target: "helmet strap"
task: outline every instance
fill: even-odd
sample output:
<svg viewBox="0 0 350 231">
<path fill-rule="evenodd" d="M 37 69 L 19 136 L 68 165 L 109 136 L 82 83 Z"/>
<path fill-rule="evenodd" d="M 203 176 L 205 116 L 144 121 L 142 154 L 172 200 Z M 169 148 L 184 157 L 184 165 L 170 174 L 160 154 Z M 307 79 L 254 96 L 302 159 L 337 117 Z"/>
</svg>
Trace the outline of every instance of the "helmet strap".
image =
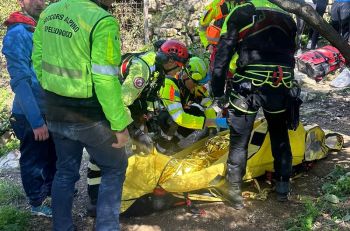
<svg viewBox="0 0 350 231">
<path fill-rule="evenodd" d="M 179 66 L 177 65 L 169 69 L 167 69 L 163 68 L 165 72 L 165 74 L 167 74 L 172 71 L 176 69 L 177 68 L 179 68 Z"/>
</svg>

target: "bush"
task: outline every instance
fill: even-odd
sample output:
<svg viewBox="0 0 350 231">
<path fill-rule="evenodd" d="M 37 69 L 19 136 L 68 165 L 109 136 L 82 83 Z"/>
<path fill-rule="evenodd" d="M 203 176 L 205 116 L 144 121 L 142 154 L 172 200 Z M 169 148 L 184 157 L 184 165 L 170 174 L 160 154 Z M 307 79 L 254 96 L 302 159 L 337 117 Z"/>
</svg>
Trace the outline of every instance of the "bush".
<svg viewBox="0 0 350 231">
<path fill-rule="evenodd" d="M 29 221 L 30 219 L 30 213 L 26 211 L 23 211 L 11 206 L 0 206 L 0 230 L 7 231 L 24 231 L 28 230 Z"/>
<path fill-rule="evenodd" d="M 28 230 L 29 221 L 30 217 L 30 213 L 26 211 L 23 211 L 14 207 L 17 203 L 18 205 L 21 199 L 22 201 L 25 197 L 22 190 L 20 186 L 5 180 L 0 180 L 0 230 L 9 231 L 23 231 Z"/>
<path fill-rule="evenodd" d="M 8 119 L 10 115 L 10 111 L 9 106 L 8 104 L 11 99 L 11 93 L 5 88 L 0 87 L 0 136 L 1 136 L 7 131 L 10 129 L 10 124 Z"/>
<path fill-rule="evenodd" d="M 6 31 L 4 26 L 2 26 L 3 22 L 5 21 L 12 12 L 19 10 L 19 7 L 16 1 L 10 0 L 1 0 L 0 3 L 0 37 L 2 41 L 2 37 Z"/>
<path fill-rule="evenodd" d="M 287 222 L 286 227 L 288 231 L 307 231 L 311 230 L 316 218 L 319 216 L 320 212 L 311 200 L 307 200 L 304 205 L 304 209 L 301 214 L 298 215 L 297 218 L 289 219 Z"/>
<path fill-rule="evenodd" d="M 24 194 L 20 186 L 8 181 L 4 180 L 0 180 L 0 206 L 2 206 L 10 204 L 17 204 L 22 200 L 25 198 Z"/>
<path fill-rule="evenodd" d="M 287 231 L 305 231 L 312 230 L 316 220 L 320 219 L 323 216 L 329 216 L 331 219 L 323 221 L 332 230 L 337 230 L 338 225 L 337 221 L 348 220 L 349 212 L 345 202 L 349 198 L 350 194 L 350 174 L 346 168 L 341 166 L 337 165 L 330 174 L 326 177 L 327 181 L 325 183 L 322 188 L 324 195 L 318 198 L 313 202 L 310 199 L 305 202 L 304 208 L 296 218 L 292 218 L 287 221 L 286 225 Z"/>
<path fill-rule="evenodd" d="M 19 149 L 19 140 L 15 139 L 11 139 L 10 141 L 6 142 L 7 143 L 1 146 L 0 147 L 0 157 L 7 154 L 11 151 L 17 149 Z"/>
</svg>

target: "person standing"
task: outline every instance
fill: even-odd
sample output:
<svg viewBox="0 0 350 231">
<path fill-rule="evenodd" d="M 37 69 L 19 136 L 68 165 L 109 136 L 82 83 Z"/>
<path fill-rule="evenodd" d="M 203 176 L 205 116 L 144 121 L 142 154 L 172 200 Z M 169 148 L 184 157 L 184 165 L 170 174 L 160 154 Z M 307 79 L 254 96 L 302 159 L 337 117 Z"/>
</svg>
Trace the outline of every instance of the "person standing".
<svg viewBox="0 0 350 231">
<path fill-rule="evenodd" d="M 305 32 L 306 24 L 306 22 L 301 18 L 297 16 L 296 18 L 297 34 L 297 43 L 298 53 L 300 53 L 302 52 L 301 47 L 302 49 L 302 37 Z M 302 2 L 309 5 L 313 8 L 316 9 L 316 6 L 315 1 L 317 0 L 301 0 L 301 2 Z M 310 49 L 311 47 L 311 43 L 312 29 L 310 29 L 308 34 L 309 38 L 308 38 L 309 40 L 307 45 L 307 49 Z"/>
<path fill-rule="evenodd" d="M 200 57 L 191 57 L 185 67 L 180 72 L 173 76 L 167 75 L 163 85 L 160 89 L 158 94 L 162 105 L 158 118 L 158 120 L 162 135 L 157 143 L 157 149 L 161 152 L 171 154 L 181 149 L 178 145 L 179 141 L 186 139 L 188 136 L 196 130 L 201 130 L 206 126 L 210 128 L 211 134 L 215 134 L 217 125 L 216 124 L 216 111 L 211 107 L 212 101 L 206 88 L 203 86 L 208 80 L 207 72 L 208 68 L 205 62 Z"/>
<path fill-rule="evenodd" d="M 307 45 L 307 49 L 315 49 L 318 41 L 319 36 L 319 32 L 316 30 L 312 28 L 310 28 L 309 35 L 309 40 Z M 326 10 L 328 4 L 328 0 L 314 0 L 316 12 L 317 12 L 322 18 Z"/>
<path fill-rule="evenodd" d="M 288 133 L 287 112 L 287 102 L 290 89 L 293 85 L 293 72 L 295 64 L 294 53 L 296 48 L 295 39 L 297 30 L 293 18 L 287 13 L 267 0 L 252 0 L 241 4 L 234 8 L 227 17 L 222 30 L 214 65 L 212 83 L 212 91 L 215 98 L 214 103 L 223 104 L 226 100 L 224 94 L 226 76 L 230 60 L 236 51 L 239 56 L 237 63 L 237 70 L 226 93 L 229 100 L 229 115 L 228 122 L 230 129 L 230 146 L 227 164 L 226 180 L 220 189 L 223 195 L 236 210 L 244 207 L 241 192 L 242 178 L 245 174 L 247 159 L 247 149 L 257 112 L 262 107 L 268 126 L 271 142 L 271 147 L 274 160 L 277 200 L 282 201 L 288 200 L 289 186 L 289 180 L 292 168 L 292 156 Z M 242 0 L 235 0 L 239 4 Z"/>
<path fill-rule="evenodd" d="M 225 1 L 226 0 L 214 0 L 205 6 L 205 10 L 201 16 L 200 21 L 199 34 L 201 42 L 204 48 L 208 49 L 208 46 L 213 46 L 217 45 L 220 37 L 221 28 L 224 22 L 225 18 L 229 13 L 234 6 L 233 1 L 229 0 Z"/>
<path fill-rule="evenodd" d="M 199 34 L 200 40 L 205 49 L 209 51 L 210 57 L 210 64 L 208 73 L 211 74 L 212 69 L 215 56 L 217 50 L 217 46 L 220 36 L 221 29 L 226 17 L 234 6 L 234 1 L 230 0 L 213 0 L 206 6 L 204 11 L 200 18 L 199 25 Z"/>
<path fill-rule="evenodd" d="M 331 23 L 334 28 L 338 31 L 340 35 L 344 37 L 344 39 L 348 41 L 349 43 L 350 33 L 350 0 L 335 0 L 332 6 L 331 11 Z"/>
<path fill-rule="evenodd" d="M 52 216 L 51 208 L 43 204 L 44 200 L 51 195 L 51 186 L 56 169 L 55 165 L 56 159 L 55 147 L 45 122 L 43 103 L 43 91 L 39 84 L 34 71 L 31 58 L 33 45 L 32 44 L 32 37 L 40 14 L 45 8 L 45 0 L 19 0 L 18 2 L 21 8 L 21 12 L 15 12 L 11 14 L 4 24 L 8 27 L 7 32 L 4 38 L 2 51 L 6 58 L 7 62 L 7 68 L 11 78 L 10 83 L 12 90 L 15 94 L 10 121 L 13 130 L 20 143 L 20 150 L 21 156 L 19 161 L 20 165 L 22 183 L 31 208 L 32 214 L 50 217 Z"/>
<path fill-rule="evenodd" d="M 79 171 L 84 147 L 94 160 L 96 164 L 101 170 L 101 183 L 97 205 L 96 231 L 109 230 L 114 231 L 119 230 L 119 215 L 122 189 L 127 165 L 127 158 L 124 147 L 129 138 L 127 127 L 132 121 L 121 98 L 121 88 L 118 78 L 118 66 L 121 60 L 119 25 L 116 19 L 106 11 L 115 0 L 62 0 L 50 5 L 41 15 L 34 36 L 33 64 L 41 85 L 45 89 L 48 125 L 53 134 L 57 155 L 57 172 L 54 179 L 52 190 L 53 230 L 62 231 L 73 230 L 72 207 L 75 182 L 80 178 Z"/>
<path fill-rule="evenodd" d="M 158 102 L 158 91 L 164 83 L 165 75 L 174 75 L 181 70 L 188 60 L 189 56 L 188 51 L 184 44 L 176 40 L 158 40 L 154 45 L 155 51 L 150 51 L 128 55 L 122 62 L 121 67 L 122 90 L 121 88 L 123 103 L 129 108 L 133 121 L 128 127 L 130 135 L 136 147 L 135 153 L 148 153 L 152 152 L 154 140 L 148 134 L 148 126 L 149 114 L 155 115 L 157 108 L 155 107 Z M 88 193 L 90 201 L 86 212 L 90 216 L 96 216 L 96 205 L 100 181 L 101 172 L 92 157 L 88 166 Z"/>
</svg>

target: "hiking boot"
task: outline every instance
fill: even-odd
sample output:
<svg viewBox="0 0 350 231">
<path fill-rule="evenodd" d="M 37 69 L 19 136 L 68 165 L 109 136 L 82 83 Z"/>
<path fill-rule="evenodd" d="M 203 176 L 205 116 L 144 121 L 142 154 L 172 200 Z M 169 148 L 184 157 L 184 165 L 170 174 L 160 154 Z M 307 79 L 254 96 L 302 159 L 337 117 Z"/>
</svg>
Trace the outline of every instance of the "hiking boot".
<svg viewBox="0 0 350 231">
<path fill-rule="evenodd" d="M 231 184 L 226 181 L 225 182 L 225 183 L 217 188 L 222 195 L 222 198 L 227 201 L 230 205 L 232 207 L 237 210 L 243 209 L 244 208 L 243 201 L 242 193 L 241 191 L 240 184 L 236 183 L 231 183 Z"/>
<path fill-rule="evenodd" d="M 289 182 L 279 181 L 277 181 L 276 184 L 276 197 L 277 201 L 281 202 L 285 202 L 288 201 L 288 196 L 290 191 L 290 187 Z"/>
<path fill-rule="evenodd" d="M 97 207 L 96 209 L 96 204 L 93 204 L 90 202 L 87 207 L 87 216 L 92 217 L 96 217 L 96 213 Z"/>
<path fill-rule="evenodd" d="M 52 209 L 49 207 L 45 205 L 41 205 L 36 207 L 32 206 L 31 209 L 31 213 L 32 215 L 48 217 L 52 217 Z"/>
</svg>

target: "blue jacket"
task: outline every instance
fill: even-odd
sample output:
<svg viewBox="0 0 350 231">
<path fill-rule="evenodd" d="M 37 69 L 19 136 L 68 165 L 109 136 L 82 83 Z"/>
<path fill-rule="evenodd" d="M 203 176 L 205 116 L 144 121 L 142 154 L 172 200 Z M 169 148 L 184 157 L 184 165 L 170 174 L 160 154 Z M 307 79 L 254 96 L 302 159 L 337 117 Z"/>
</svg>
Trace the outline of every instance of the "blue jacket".
<svg viewBox="0 0 350 231">
<path fill-rule="evenodd" d="M 42 115 L 43 113 L 43 91 L 36 77 L 32 64 L 31 55 L 33 46 L 32 41 L 32 37 L 34 29 L 34 25 L 33 24 L 34 20 L 18 12 L 12 14 L 8 20 L 4 23 L 9 27 L 3 41 L 3 47 L 2 52 L 5 56 L 7 61 L 7 69 L 11 77 L 10 84 L 12 90 L 15 94 L 12 110 L 12 113 L 24 115 L 33 129 L 40 127 L 45 123 Z"/>
</svg>

